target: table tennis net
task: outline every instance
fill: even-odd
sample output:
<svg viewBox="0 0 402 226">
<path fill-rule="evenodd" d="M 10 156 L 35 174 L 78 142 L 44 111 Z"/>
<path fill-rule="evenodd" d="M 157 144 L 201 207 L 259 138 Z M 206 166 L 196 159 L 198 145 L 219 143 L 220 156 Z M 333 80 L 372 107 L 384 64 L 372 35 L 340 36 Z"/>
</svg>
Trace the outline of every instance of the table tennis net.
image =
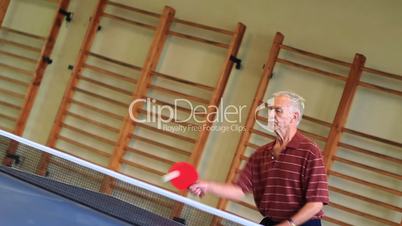
<svg viewBox="0 0 402 226">
<path fill-rule="evenodd" d="M 23 180 L 101 212 L 112 216 L 133 225 L 258 225 L 253 222 L 208 206 L 146 183 L 96 165 L 86 161 L 28 140 L 0 130 L 0 159 L 4 165 L 7 161 L 4 159 L 11 160 L 11 165 L 0 168 Z M 107 179 L 112 179 L 111 191 L 108 195 L 101 193 L 102 184 Z M 40 172 L 41 161 L 46 154 L 50 157 L 45 172 Z M 179 207 L 182 211 L 175 211 Z"/>
</svg>

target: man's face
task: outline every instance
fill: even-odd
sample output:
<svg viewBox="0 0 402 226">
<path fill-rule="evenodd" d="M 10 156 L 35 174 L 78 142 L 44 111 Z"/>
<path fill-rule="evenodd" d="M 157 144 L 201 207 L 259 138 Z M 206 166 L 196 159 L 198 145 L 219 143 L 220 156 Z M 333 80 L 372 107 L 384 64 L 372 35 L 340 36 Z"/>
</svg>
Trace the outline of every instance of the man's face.
<svg viewBox="0 0 402 226">
<path fill-rule="evenodd" d="M 268 107 L 269 111 L 269 118 L 274 120 L 274 131 L 286 129 L 290 126 L 294 124 L 296 119 L 294 113 L 295 115 L 295 113 L 291 111 L 290 104 L 290 100 L 288 97 L 284 96 L 277 96 L 279 97 L 275 97 L 273 103 L 270 103 Z"/>
</svg>

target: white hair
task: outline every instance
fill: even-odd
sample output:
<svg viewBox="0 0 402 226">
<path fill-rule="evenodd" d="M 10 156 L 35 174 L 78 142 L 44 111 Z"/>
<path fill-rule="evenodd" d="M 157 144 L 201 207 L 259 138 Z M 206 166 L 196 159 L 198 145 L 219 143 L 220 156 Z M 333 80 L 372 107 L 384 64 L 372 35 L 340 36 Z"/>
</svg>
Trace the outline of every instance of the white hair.
<svg viewBox="0 0 402 226">
<path fill-rule="evenodd" d="M 298 112 L 300 115 L 297 124 L 299 124 L 301 120 L 304 113 L 305 103 L 305 99 L 299 95 L 295 93 L 288 91 L 281 91 L 274 93 L 272 96 L 274 97 L 285 96 L 289 98 L 291 103 L 291 107 L 293 111 L 294 112 Z"/>
</svg>

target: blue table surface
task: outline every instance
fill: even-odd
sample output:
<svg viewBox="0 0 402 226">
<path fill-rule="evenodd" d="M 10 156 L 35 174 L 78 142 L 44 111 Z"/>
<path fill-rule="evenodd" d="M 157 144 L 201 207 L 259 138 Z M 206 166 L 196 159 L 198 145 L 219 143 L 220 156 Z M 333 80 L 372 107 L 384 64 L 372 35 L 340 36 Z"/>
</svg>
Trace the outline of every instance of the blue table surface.
<svg viewBox="0 0 402 226">
<path fill-rule="evenodd" d="M 102 213 L 80 204 L 25 182 L 6 174 L 0 172 L 0 225 L 15 226 L 33 225 L 44 226 L 71 226 L 75 225 L 90 226 L 125 226 L 130 224 Z"/>
</svg>

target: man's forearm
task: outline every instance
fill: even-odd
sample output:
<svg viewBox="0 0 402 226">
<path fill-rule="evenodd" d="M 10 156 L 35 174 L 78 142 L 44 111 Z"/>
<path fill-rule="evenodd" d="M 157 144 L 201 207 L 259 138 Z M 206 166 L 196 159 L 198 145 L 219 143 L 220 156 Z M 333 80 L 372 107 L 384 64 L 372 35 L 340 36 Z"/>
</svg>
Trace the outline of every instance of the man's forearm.
<svg viewBox="0 0 402 226">
<path fill-rule="evenodd" d="M 301 225 L 302 224 L 310 219 L 322 209 L 323 205 L 323 203 L 321 202 L 308 202 L 293 216 L 292 217 L 293 222 L 297 225 Z"/>
<path fill-rule="evenodd" d="M 231 184 L 224 184 L 212 182 L 207 182 L 207 190 L 206 188 L 207 193 L 210 193 L 220 197 L 235 200 L 240 200 L 245 195 L 241 188 L 238 186 Z"/>
</svg>

